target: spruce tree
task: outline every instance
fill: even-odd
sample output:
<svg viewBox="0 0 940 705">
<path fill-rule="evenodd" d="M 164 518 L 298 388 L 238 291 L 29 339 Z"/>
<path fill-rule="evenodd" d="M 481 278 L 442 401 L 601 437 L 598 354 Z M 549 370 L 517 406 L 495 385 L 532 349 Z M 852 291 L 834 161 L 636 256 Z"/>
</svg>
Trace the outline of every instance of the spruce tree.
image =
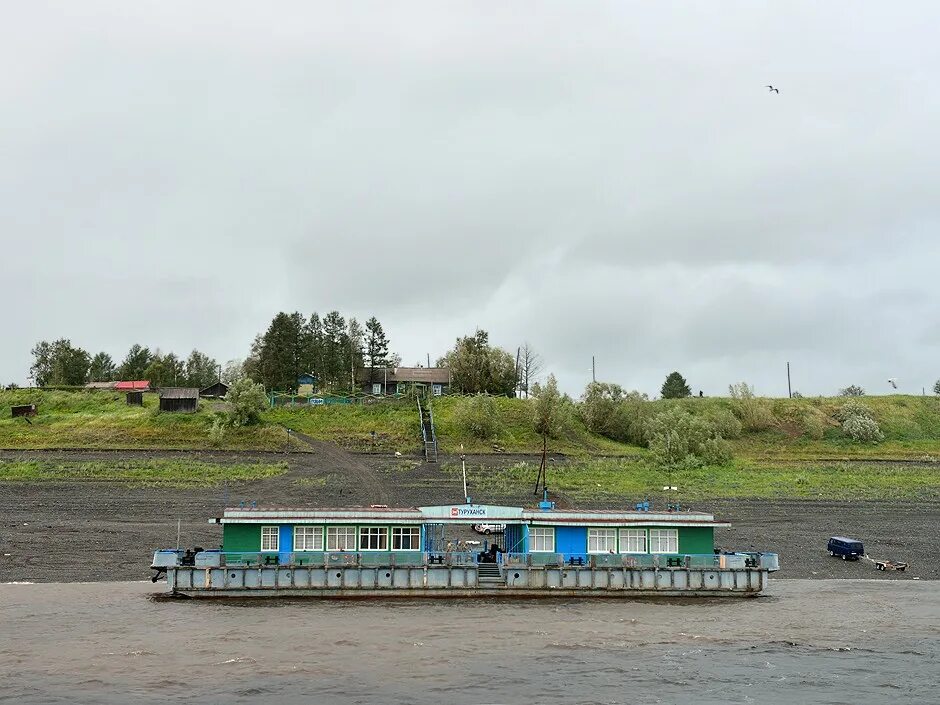
<svg viewBox="0 0 940 705">
<path fill-rule="evenodd" d="M 668 375 L 661 389 L 661 396 L 665 399 L 675 399 L 687 397 L 691 396 L 691 390 L 686 380 L 677 370 Z"/>
<path fill-rule="evenodd" d="M 381 324 L 374 316 L 366 321 L 366 338 L 365 361 L 370 370 L 370 382 L 375 382 L 377 377 L 376 369 L 381 369 L 387 367 L 389 363 L 388 356 L 389 344 Z"/>
</svg>

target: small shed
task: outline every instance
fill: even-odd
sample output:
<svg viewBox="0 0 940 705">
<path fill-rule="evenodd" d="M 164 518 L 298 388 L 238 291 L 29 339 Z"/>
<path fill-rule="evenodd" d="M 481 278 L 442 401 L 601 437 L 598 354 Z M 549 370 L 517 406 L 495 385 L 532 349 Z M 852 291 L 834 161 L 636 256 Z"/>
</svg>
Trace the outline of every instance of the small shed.
<svg viewBox="0 0 940 705">
<path fill-rule="evenodd" d="M 160 395 L 159 407 L 161 411 L 191 413 L 197 411 L 199 395 L 199 390 L 195 388 L 161 388 Z"/>
<path fill-rule="evenodd" d="M 228 385 L 220 381 L 219 381 L 214 384 L 206 388 L 199 391 L 199 398 L 222 398 L 228 393 Z"/>
<path fill-rule="evenodd" d="M 37 408 L 35 404 L 28 404 L 26 405 L 17 405 L 11 407 L 11 415 L 13 418 L 20 417 L 25 417 L 36 416 L 37 412 Z"/>
<path fill-rule="evenodd" d="M 143 392 L 137 391 L 131 391 L 126 394 L 126 401 L 127 405 L 143 406 Z"/>
</svg>

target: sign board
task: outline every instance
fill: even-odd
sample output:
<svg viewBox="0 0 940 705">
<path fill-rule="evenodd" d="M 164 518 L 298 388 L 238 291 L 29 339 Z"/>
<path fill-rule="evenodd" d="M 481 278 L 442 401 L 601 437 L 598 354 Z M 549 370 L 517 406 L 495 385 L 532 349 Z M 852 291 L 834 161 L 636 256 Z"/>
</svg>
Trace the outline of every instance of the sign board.
<svg viewBox="0 0 940 705">
<path fill-rule="evenodd" d="M 462 504 L 460 505 L 449 505 L 425 507 L 421 507 L 420 510 L 425 519 L 441 519 L 453 521 L 464 520 L 474 523 L 484 519 L 505 520 L 521 518 L 523 509 L 519 507 L 514 507 L 491 505 Z"/>
<path fill-rule="evenodd" d="M 311 405 L 323 405 L 325 401 L 321 398 L 310 398 L 308 403 Z"/>
</svg>

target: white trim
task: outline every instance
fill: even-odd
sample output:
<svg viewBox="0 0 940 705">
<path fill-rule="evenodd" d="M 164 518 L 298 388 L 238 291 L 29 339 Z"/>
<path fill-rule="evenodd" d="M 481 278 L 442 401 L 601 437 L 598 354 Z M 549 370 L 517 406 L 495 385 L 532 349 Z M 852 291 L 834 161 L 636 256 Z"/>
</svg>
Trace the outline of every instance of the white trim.
<svg viewBox="0 0 940 705">
<path fill-rule="evenodd" d="M 279 546 L 280 526 L 276 525 L 269 526 L 260 526 L 260 551 L 273 553 L 279 551 Z M 268 548 L 265 548 L 266 530 L 268 530 L 267 536 L 270 540 L 271 534 L 269 530 L 273 530 L 273 548 L 272 548 L 269 540 Z"/>
<path fill-rule="evenodd" d="M 325 546 L 327 552 L 354 552 L 358 551 L 358 532 L 356 526 L 352 525 L 338 525 L 336 526 L 328 526 L 326 529 L 326 542 Z M 330 546 L 330 531 L 334 532 L 334 537 L 340 536 L 339 532 L 342 531 L 342 536 L 348 540 L 351 536 L 352 542 L 352 547 L 347 547 L 341 548 L 337 546 L 332 548 Z"/>
<path fill-rule="evenodd" d="M 555 531 L 554 527 L 548 526 L 536 526 L 529 528 L 529 553 L 555 553 Z M 543 541 L 546 538 L 550 539 L 550 548 L 535 549 L 533 546 L 533 533 L 534 531 L 544 532 L 548 532 L 542 537 Z"/>
<path fill-rule="evenodd" d="M 679 544 L 678 529 L 667 527 L 665 528 L 655 528 L 650 530 L 649 543 L 649 552 L 652 554 L 679 554 Z M 663 538 L 659 535 L 668 532 L 665 537 L 671 538 L 674 533 L 675 539 L 675 550 L 654 550 L 654 544 L 658 549 L 658 544 Z M 654 541 L 654 532 L 657 533 L 655 544 Z"/>
<path fill-rule="evenodd" d="M 648 532 L 645 528 L 629 527 L 624 528 L 619 528 L 618 533 L 618 546 L 620 554 L 645 554 L 649 552 L 649 537 Z M 642 536 L 644 549 L 640 551 L 632 551 L 625 548 L 628 544 L 631 538 L 638 538 Z M 638 532 L 635 536 L 630 536 L 629 532 Z"/>
<path fill-rule="evenodd" d="M 380 526 L 373 525 L 369 526 L 360 526 L 358 529 L 358 549 L 360 552 L 373 551 L 388 551 L 390 536 L 388 526 Z M 370 539 L 377 536 L 380 540 L 379 543 L 382 543 L 381 539 L 384 538 L 385 547 L 371 548 L 372 547 L 364 548 L 362 544 L 363 538 Z M 378 533 L 371 533 L 374 529 Z M 371 532 L 363 534 L 364 531 Z"/>
<path fill-rule="evenodd" d="M 322 525 L 295 525 L 293 536 L 293 548 L 294 552 L 323 552 L 325 543 L 324 528 Z M 320 548 L 298 548 L 298 531 L 302 530 L 305 532 L 309 529 L 314 529 L 312 536 L 315 544 L 318 537 L 319 539 Z M 309 536 L 305 538 L 311 538 Z M 306 544 L 306 540 L 303 542 Z"/>
<path fill-rule="evenodd" d="M 393 526 L 390 532 L 390 550 L 395 551 L 421 551 L 421 526 Z M 396 531 L 400 533 L 396 537 L 400 539 L 405 536 L 409 537 L 409 543 L 415 543 L 414 547 L 408 548 L 395 548 Z"/>
<path fill-rule="evenodd" d="M 589 527 L 587 533 L 587 554 L 608 554 L 617 550 L 617 529 L 614 527 Z M 605 536 L 608 540 L 612 538 L 614 546 L 603 549 L 591 549 L 591 532 L 602 532 L 610 532 L 611 536 Z"/>
</svg>

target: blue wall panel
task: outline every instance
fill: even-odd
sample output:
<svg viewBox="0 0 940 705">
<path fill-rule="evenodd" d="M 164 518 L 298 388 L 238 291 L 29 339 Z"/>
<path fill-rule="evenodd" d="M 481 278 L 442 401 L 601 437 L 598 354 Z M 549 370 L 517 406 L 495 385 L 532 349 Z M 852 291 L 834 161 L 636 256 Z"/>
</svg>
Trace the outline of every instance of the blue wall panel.
<svg viewBox="0 0 940 705">
<path fill-rule="evenodd" d="M 587 527 L 555 527 L 555 541 L 557 553 L 572 554 L 585 554 L 587 551 Z"/>
</svg>

